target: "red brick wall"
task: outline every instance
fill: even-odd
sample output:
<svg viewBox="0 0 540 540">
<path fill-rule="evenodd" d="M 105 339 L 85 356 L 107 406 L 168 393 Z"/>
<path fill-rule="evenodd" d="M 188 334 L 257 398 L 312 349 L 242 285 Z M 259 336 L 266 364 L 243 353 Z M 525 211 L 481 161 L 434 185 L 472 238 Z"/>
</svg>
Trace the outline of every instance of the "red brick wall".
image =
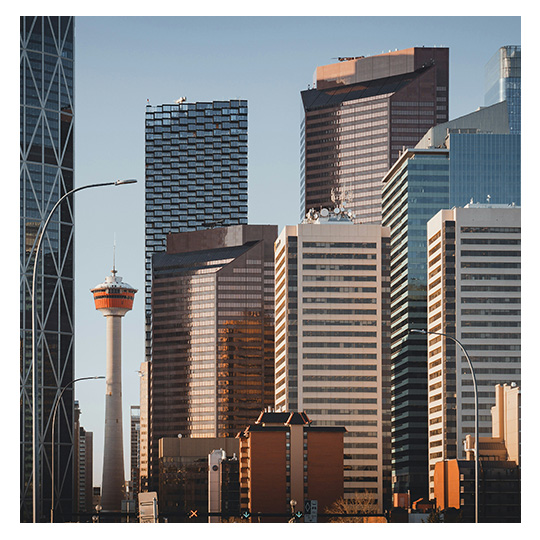
<svg viewBox="0 0 540 540">
<path fill-rule="evenodd" d="M 333 502 L 343 496 L 343 432 L 308 432 L 307 440 L 308 444 L 308 472 L 308 499 L 313 499 L 318 501 L 319 512 L 330 506 Z"/>
<path fill-rule="evenodd" d="M 289 510 L 286 492 L 286 438 L 285 431 L 273 431 L 257 432 L 250 432 L 250 459 L 251 481 L 251 512 L 285 512 Z"/>
</svg>

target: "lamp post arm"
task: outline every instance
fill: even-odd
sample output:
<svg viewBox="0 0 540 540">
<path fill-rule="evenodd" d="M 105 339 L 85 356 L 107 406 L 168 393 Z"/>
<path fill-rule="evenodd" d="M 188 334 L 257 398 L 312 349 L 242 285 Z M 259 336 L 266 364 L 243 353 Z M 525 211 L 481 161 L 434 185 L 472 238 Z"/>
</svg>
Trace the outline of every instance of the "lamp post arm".
<svg viewBox="0 0 540 540">
<path fill-rule="evenodd" d="M 46 229 L 56 210 L 65 199 L 76 192 L 86 189 L 112 185 L 119 185 L 137 183 L 133 178 L 128 180 L 118 180 L 114 182 L 96 183 L 82 186 L 73 189 L 66 193 L 57 201 L 40 227 L 39 234 L 35 249 L 33 269 L 31 297 L 32 301 L 32 323 L 31 327 L 32 337 L 32 358 L 31 362 L 32 378 L 32 475 L 33 523 L 37 523 L 38 511 L 37 505 L 38 501 L 37 493 L 38 483 L 38 472 L 37 451 L 38 435 L 37 431 L 38 427 L 37 417 L 38 413 L 38 408 L 37 403 L 38 395 L 36 365 L 36 300 L 35 296 L 37 269 L 42 240 Z"/>
</svg>

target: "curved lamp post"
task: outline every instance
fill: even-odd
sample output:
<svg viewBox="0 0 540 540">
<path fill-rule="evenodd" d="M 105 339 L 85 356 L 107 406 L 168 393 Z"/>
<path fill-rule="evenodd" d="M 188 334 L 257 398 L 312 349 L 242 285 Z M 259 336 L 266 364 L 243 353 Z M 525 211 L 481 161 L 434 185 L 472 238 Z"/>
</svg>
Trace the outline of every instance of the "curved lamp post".
<svg viewBox="0 0 540 540">
<path fill-rule="evenodd" d="M 51 491 L 51 508 L 50 512 L 52 524 L 54 521 L 54 507 L 55 485 L 55 481 L 54 468 L 55 464 L 54 453 L 55 424 L 57 411 L 59 405 L 64 391 L 74 384 L 76 382 L 84 380 L 88 380 L 105 379 L 105 376 L 93 376 L 89 377 L 84 377 L 75 379 L 62 388 L 60 392 L 57 396 L 54 403 L 51 432 L 52 449 L 51 450 L 51 482 L 52 486 Z"/>
<path fill-rule="evenodd" d="M 126 179 L 113 182 L 99 183 L 86 185 L 73 189 L 62 196 L 55 204 L 40 228 L 39 235 L 35 251 L 31 294 L 32 306 L 32 359 L 31 363 L 32 377 L 32 462 L 32 485 L 33 507 L 33 522 L 37 523 L 37 487 L 38 483 L 37 444 L 38 440 L 37 429 L 37 420 L 38 412 L 37 399 L 38 391 L 37 387 L 36 358 L 36 303 L 35 296 L 37 269 L 42 240 L 46 229 L 55 211 L 66 198 L 78 191 L 91 188 L 97 187 L 122 185 L 136 183 L 136 179 Z"/>
<path fill-rule="evenodd" d="M 430 331 L 423 329 L 411 329 L 410 333 L 433 334 L 443 336 L 452 340 L 461 348 L 467 360 L 472 377 L 473 382 L 475 405 L 475 445 L 474 449 L 475 465 L 475 522 L 478 523 L 479 507 L 478 501 L 479 499 L 479 451 L 478 426 L 479 422 L 478 415 L 478 395 L 476 378 L 472 363 L 466 350 L 459 340 L 450 335 L 443 333 Z"/>
</svg>

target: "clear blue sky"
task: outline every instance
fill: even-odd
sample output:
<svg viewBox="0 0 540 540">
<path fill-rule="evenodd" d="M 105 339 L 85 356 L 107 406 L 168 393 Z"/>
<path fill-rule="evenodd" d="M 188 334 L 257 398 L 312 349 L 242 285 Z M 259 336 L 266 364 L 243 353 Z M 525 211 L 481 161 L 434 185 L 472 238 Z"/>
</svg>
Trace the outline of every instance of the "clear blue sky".
<svg viewBox="0 0 540 540">
<path fill-rule="evenodd" d="M 125 463 L 129 465 L 129 405 L 139 404 L 139 379 L 137 371 L 144 358 L 144 112 L 148 98 L 150 104 L 172 103 L 182 95 L 190 102 L 240 98 L 248 100 L 248 153 L 249 224 L 297 224 L 299 216 L 299 140 L 301 113 L 300 92 L 311 84 L 315 67 L 337 61 L 338 56 L 368 56 L 415 46 L 445 46 L 450 48 L 450 119 L 472 112 L 484 103 L 484 66 L 501 45 L 521 45 L 520 17 L 181 17 L 92 17 L 76 17 L 75 50 L 75 185 L 125 178 L 138 178 L 138 185 L 90 190 L 76 195 L 75 319 L 76 323 L 75 356 L 77 377 L 105 374 L 105 320 L 94 308 L 90 289 L 111 272 L 113 244 L 116 237 L 116 266 L 123 279 L 138 289 L 133 310 L 123 319 L 123 382 Z M 94 434 L 94 485 L 101 485 L 105 385 L 103 381 L 85 381 L 77 384 L 76 395 L 82 411 L 81 424 Z"/>
</svg>

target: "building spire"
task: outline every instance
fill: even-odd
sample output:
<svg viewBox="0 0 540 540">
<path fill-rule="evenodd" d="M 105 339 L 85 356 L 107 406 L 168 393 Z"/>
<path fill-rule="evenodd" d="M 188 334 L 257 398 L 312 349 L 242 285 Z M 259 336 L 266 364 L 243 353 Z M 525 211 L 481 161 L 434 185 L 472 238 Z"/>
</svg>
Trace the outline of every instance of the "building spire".
<svg viewBox="0 0 540 540">
<path fill-rule="evenodd" d="M 117 271 L 115 265 L 115 261 L 116 243 L 116 233 L 114 233 L 113 246 L 113 267 L 111 273 L 114 275 L 112 276 L 116 276 Z"/>
</svg>

